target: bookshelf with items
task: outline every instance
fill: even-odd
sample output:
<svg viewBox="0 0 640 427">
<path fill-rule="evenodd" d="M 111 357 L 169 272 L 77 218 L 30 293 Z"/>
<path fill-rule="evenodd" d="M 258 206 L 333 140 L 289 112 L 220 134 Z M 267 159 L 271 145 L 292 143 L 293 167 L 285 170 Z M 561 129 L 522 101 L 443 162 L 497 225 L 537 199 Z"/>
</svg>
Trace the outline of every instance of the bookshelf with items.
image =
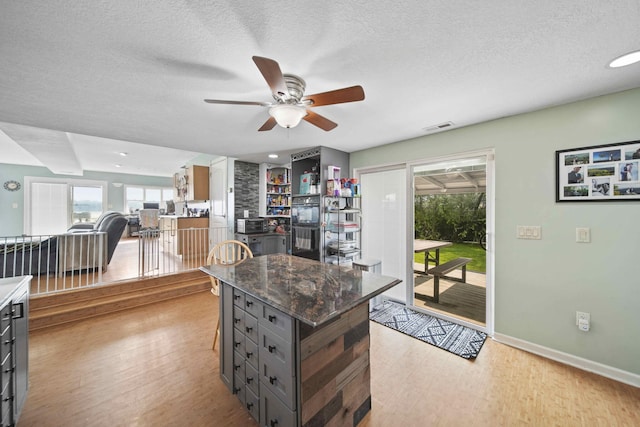
<svg viewBox="0 0 640 427">
<path fill-rule="evenodd" d="M 264 179 L 260 186 L 261 191 L 260 204 L 260 215 L 267 217 L 290 217 L 291 211 L 291 172 L 289 168 L 282 166 L 270 167 L 267 165 L 261 165 L 261 180 Z"/>
<path fill-rule="evenodd" d="M 323 196 L 324 226 L 324 240 L 323 245 L 325 262 L 340 265 L 351 265 L 352 261 L 356 260 L 360 258 L 360 242 L 361 220 L 360 200 L 356 197 L 346 196 Z"/>
</svg>

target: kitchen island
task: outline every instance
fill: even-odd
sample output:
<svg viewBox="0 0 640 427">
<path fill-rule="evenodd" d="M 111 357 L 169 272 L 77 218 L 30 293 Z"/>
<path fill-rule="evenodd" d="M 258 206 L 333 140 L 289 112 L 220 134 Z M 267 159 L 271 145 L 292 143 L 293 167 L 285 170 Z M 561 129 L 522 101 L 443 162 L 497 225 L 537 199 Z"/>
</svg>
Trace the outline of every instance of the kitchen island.
<svg viewBox="0 0 640 427">
<path fill-rule="evenodd" d="M 221 337 L 220 356 L 220 375 L 229 390 L 236 395 L 259 425 L 270 426 L 341 425 L 356 426 L 371 408 L 369 356 L 369 299 L 400 283 L 398 279 L 283 254 L 274 254 L 251 258 L 236 266 L 227 267 L 218 265 L 202 266 L 201 270 L 219 279 L 221 283 L 220 298 Z"/>
</svg>

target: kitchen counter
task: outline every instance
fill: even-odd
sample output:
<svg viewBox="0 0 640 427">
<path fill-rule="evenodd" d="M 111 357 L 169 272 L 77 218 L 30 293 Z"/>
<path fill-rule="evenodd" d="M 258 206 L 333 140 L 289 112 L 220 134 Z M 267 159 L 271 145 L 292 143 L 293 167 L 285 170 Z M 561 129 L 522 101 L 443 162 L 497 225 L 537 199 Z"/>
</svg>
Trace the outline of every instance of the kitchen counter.
<svg viewBox="0 0 640 427">
<path fill-rule="evenodd" d="M 276 254 L 251 258 L 236 266 L 230 267 L 215 265 L 200 267 L 201 270 L 277 309 L 313 327 L 318 326 L 387 290 L 401 281 L 390 277 L 293 256 L 281 254 Z"/>
<path fill-rule="evenodd" d="M 284 254 L 273 254 L 250 258 L 235 266 L 209 265 L 200 269 L 220 280 L 220 377 L 231 393 L 235 394 L 249 413 L 261 426 L 340 425 L 356 426 L 371 409 L 369 350 L 369 299 L 399 283 L 398 279 Z"/>
</svg>

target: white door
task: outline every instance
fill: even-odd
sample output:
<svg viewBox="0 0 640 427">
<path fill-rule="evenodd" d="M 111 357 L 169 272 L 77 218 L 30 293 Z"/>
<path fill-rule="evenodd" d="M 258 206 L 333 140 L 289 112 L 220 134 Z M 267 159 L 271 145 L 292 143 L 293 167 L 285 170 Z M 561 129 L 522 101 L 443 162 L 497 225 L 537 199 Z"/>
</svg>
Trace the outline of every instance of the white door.
<svg viewBox="0 0 640 427">
<path fill-rule="evenodd" d="M 377 259 L 381 261 L 381 270 L 383 275 L 391 276 L 402 280 L 401 284 L 397 285 L 384 293 L 387 298 L 406 303 L 407 299 L 407 243 L 406 206 L 407 188 L 406 167 L 401 169 L 366 172 L 360 172 L 362 221 L 362 239 L 361 246 L 363 259 Z"/>
<path fill-rule="evenodd" d="M 211 248 L 216 244 L 227 239 L 228 204 L 227 199 L 227 176 L 228 160 L 225 156 L 225 158 L 211 162 L 210 167 L 210 192 L 211 202 L 209 224 L 209 247 Z"/>
</svg>

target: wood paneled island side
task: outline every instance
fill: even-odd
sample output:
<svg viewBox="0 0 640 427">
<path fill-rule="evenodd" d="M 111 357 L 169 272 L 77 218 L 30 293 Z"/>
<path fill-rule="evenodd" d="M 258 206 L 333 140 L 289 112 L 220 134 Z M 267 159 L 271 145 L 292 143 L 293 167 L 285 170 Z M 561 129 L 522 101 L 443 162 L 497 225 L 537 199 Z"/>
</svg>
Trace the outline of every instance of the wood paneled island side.
<svg viewBox="0 0 640 427">
<path fill-rule="evenodd" d="M 270 426 L 344 425 L 356 426 L 371 408 L 369 357 L 369 329 L 368 300 L 401 282 L 397 279 L 283 254 L 253 257 L 236 266 L 226 267 L 218 265 L 204 266 L 201 270 L 219 279 L 222 284 L 220 295 L 221 331 L 220 362 L 221 378 L 232 393 L 236 394 L 259 425 Z"/>
</svg>

